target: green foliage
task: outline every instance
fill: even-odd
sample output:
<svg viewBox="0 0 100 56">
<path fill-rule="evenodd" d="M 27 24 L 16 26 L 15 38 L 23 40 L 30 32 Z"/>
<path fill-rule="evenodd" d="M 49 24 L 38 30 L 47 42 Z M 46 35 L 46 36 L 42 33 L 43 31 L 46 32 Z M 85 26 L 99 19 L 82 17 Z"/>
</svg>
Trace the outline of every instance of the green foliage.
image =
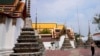
<svg viewBox="0 0 100 56">
<path fill-rule="evenodd" d="M 93 22 L 95 24 L 99 24 L 100 22 L 100 14 L 99 14 L 95 16 Z"/>
<path fill-rule="evenodd" d="M 74 33 L 74 34 L 76 38 L 79 37 L 84 37 L 84 36 L 77 33 Z"/>
<path fill-rule="evenodd" d="M 80 37 L 84 37 L 84 36 L 77 33 L 74 33 L 76 42 L 78 40 L 76 39 Z"/>
<path fill-rule="evenodd" d="M 80 35 L 78 33 L 74 33 L 74 34 L 77 39 Z"/>
<path fill-rule="evenodd" d="M 41 31 L 40 30 L 40 34 L 51 34 L 50 30 L 46 28 Z"/>
<path fill-rule="evenodd" d="M 94 17 L 93 24 L 97 24 L 98 26 L 99 31 L 100 29 L 100 14 L 98 14 Z"/>
</svg>

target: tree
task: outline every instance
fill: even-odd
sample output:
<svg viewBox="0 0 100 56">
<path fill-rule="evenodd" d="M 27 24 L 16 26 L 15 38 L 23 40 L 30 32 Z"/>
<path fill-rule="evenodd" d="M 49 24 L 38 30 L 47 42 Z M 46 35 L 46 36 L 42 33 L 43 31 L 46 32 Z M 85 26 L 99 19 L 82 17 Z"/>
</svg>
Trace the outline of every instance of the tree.
<svg viewBox="0 0 100 56">
<path fill-rule="evenodd" d="M 97 24 L 98 26 L 99 31 L 100 29 L 100 14 L 99 14 L 95 16 L 93 22 L 93 24 Z"/>
<path fill-rule="evenodd" d="M 77 40 L 77 38 L 84 37 L 84 36 L 77 33 L 74 33 L 76 42 Z"/>
<path fill-rule="evenodd" d="M 40 34 L 50 34 L 51 33 L 49 29 L 46 28 L 41 31 L 40 30 Z"/>
<path fill-rule="evenodd" d="M 77 33 L 74 33 L 75 37 L 84 37 L 84 36 Z"/>
<path fill-rule="evenodd" d="M 80 36 L 78 33 L 74 33 L 74 34 L 76 38 Z"/>
</svg>

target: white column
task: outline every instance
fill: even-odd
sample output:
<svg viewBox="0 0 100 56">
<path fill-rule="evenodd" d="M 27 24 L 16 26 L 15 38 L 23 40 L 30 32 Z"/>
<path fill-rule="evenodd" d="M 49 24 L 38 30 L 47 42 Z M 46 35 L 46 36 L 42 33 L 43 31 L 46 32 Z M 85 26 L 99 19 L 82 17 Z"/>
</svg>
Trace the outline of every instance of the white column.
<svg viewBox="0 0 100 56">
<path fill-rule="evenodd" d="M 16 23 L 14 23 L 15 21 L 13 22 L 12 18 L 9 18 L 6 20 L 6 25 L 5 25 L 5 28 L 6 28 L 6 33 L 5 33 L 5 37 L 4 38 L 5 40 L 4 40 L 4 49 L 12 49 L 14 47 L 14 45 L 17 41 L 16 41 L 18 37 L 20 35 L 21 28 L 23 28 L 24 22 L 23 19 L 19 18 L 16 19 Z M 14 24 L 13 23 L 14 23 Z"/>
<path fill-rule="evenodd" d="M 1 23 L 0 26 L 0 50 L 2 50 L 4 43 L 4 35 L 5 31 L 4 33 L 5 24 Z"/>
<path fill-rule="evenodd" d="M 12 49 L 14 46 L 14 41 L 15 35 L 14 37 L 15 33 L 15 29 L 16 29 L 15 25 L 12 25 L 12 21 L 13 22 L 11 18 L 8 18 L 6 22 L 6 27 L 5 40 L 4 45 L 4 49 Z"/>
<path fill-rule="evenodd" d="M 6 17 L 2 16 L 3 17 L 0 17 L 1 18 L 0 21 L 0 50 L 3 50 L 3 48 L 5 37 L 4 39 L 5 35 L 4 36 L 5 32 L 5 21 Z"/>
<path fill-rule="evenodd" d="M 16 41 L 18 37 L 20 34 L 21 30 L 24 26 L 24 20 L 21 18 L 17 18 L 16 22 L 16 26 L 15 39 L 15 43 L 18 41 Z"/>
</svg>

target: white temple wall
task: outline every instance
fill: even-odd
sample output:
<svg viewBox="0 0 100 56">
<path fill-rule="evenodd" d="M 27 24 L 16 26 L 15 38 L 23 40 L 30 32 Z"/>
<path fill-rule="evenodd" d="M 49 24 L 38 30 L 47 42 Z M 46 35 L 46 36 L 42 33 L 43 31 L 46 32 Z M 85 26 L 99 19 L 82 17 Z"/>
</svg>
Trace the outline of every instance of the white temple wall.
<svg viewBox="0 0 100 56">
<path fill-rule="evenodd" d="M 59 45 L 59 49 L 61 49 L 62 46 L 65 38 L 65 35 L 64 35 L 60 37 Z"/>
<path fill-rule="evenodd" d="M 4 35 L 5 31 L 4 33 L 5 24 L 1 23 L 0 26 L 0 50 L 4 49 L 3 48 L 4 42 Z"/>
<path fill-rule="evenodd" d="M 59 45 L 59 49 L 61 49 L 62 46 L 65 38 L 68 38 L 67 34 L 66 36 L 64 35 L 60 37 Z M 71 43 L 72 48 L 75 48 L 74 40 L 75 42 L 74 38 L 73 40 L 70 40 L 70 45 Z"/>
<path fill-rule="evenodd" d="M 12 24 L 13 20 L 13 19 L 10 18 L 6 20 L 6 27 L 5 25 L 6 30 L 5 34 L 4 47 L 3 49 L 11 49 L 15 46 L 14 45 L 17 41 L 16 42 L 17 39 L 20 34 L 21 28 L 23 28 L 24 23 L 23 19 L 19 18 L 16 20 L 16 25 L 14 25 Z"/>
<path fill-rule="evenodd" d="M 45 49 L 49 49 L 50 48 L 51 50 L 52 47 L 51 42 L 43 42 L 43 44 L 45 48 Z"/>
<path fill-rule="evenodd" d="M 14 30 L 15 26 L 12 26 L 12 20 L 13 19 L 9 18 L 5 20 L 7 21 L 6 22 L 5 29 L 6 27 L 5 31 L 6 30 L 5 34 L 5 38 L 4 42 L 5 40 L 4 45 L 4 49 L 10 49 L 14 46 L 13 43 L 14 42 L 13 39 L 15 38 L 12 38 L 14 33 L 13 30 L 14 32 L 15 28 Z"/>
</svg>

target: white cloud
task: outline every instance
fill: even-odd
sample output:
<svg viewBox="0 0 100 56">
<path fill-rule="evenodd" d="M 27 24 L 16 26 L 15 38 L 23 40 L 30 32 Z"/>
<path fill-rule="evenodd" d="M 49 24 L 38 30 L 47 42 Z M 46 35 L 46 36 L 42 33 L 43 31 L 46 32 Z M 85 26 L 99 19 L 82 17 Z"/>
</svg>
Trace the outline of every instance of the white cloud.
<svg viewBox="0 0 100 56">
<path fill-rule="evenodd" d="M 43 5 L 45 9 L 44 8 L 45 14 L 46 14 L 53 17 L 62 16 L 64 16 L 68 15 L 69 11 L 70 11 L 76 8 L 76 6 L 81 6 L 84 2 L 84 0 L 79 1 L 81 0 L 57 0 L 52 3 L 45 4 Z M 65 15 L 65 14 L 66 14 L 67 15 Z"/>
</svg>

